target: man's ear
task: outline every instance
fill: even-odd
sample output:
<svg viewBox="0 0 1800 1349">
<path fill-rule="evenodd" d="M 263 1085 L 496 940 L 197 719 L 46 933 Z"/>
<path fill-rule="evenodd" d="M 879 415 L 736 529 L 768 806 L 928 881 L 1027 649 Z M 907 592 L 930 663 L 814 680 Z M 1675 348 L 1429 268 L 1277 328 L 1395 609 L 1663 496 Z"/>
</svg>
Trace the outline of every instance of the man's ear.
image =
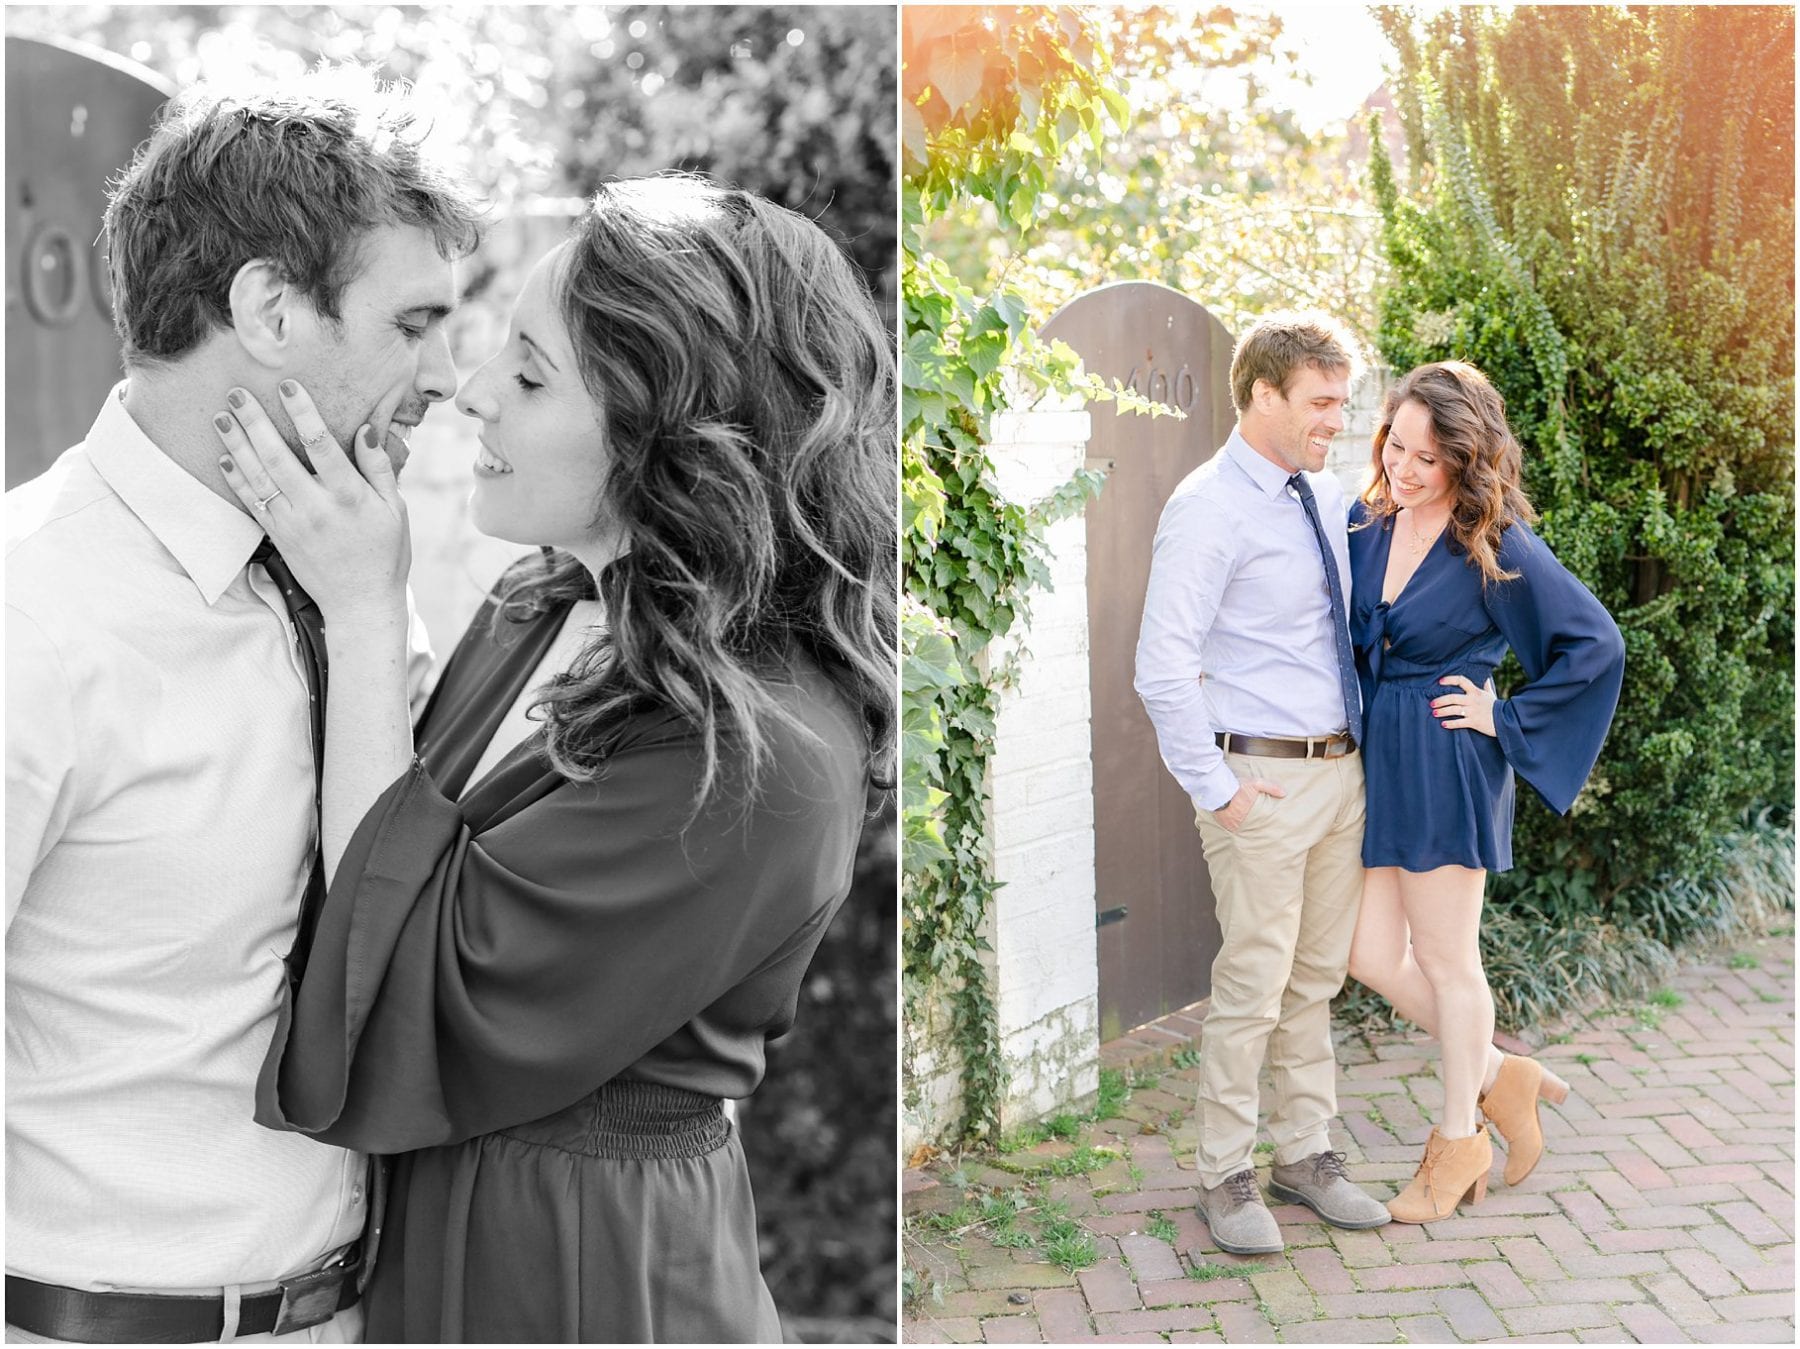
<svg viewBox="0 0 1800 1349">
<path fill-rule="evenodd" d="M 1260 378 L 1253 382 L 1251 394 L 1252 403 L 1258 412 L 1267 415 L 1272 413 L 1283 398 L 1281 391 L 1268 381 Z"/>
<path fill-rule="evenodd" d="M 274 262 L 257 258 L 242 265 L 233 278 L 228 295 L 234 333 L 248 354 L 258 363 L 271 368 L 290 366 L 310 307 L 297 288 L 288 281 Z"/>
</svg>

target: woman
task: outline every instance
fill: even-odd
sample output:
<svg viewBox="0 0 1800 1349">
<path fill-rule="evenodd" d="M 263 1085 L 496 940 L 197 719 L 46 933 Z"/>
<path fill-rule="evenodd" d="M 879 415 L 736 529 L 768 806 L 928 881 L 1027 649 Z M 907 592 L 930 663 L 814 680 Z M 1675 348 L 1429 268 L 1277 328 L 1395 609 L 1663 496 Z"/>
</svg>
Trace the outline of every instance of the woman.
<svg viewBox="0 0 1800 1349">
<path fill-rule="evenodd" d="M 1522 1181 L 1542 1152 L 1537 1100 L 1563 1100 L 1567 1085 L 1529 1058 L 1501 1055 L 1492 1045 L 1494 1007 L 1479 955 L 1478 930 L 1486 873 L 1510 868 L 1514 770 L 1557 812 L 1566 814 L 1594 765 L 1616 706 L 1623 673 L 1623 642 L 1608 612 L 1551 554 L 1529 527 L 1536 517 L 1520 486 L 1520 450 L 1507 426 L 1501 397 L 1478 369 L 1459 361 L 1413 369 L 1389 394 L 1374 442 L 1374 478 L 1351 513 L 1352 633 L 1363 691 L 1368 812 L 1363 851 L 1366 880 L 1349 970 L 1440 1041 L 1445 1105 L 1414 1181 L 1388 1205 L 1396 1221 L 1425 1222 L 1447 1217 L 1464 1196 L 1484 1197 L 1493 1153 L 1478 1108 L 1508 1140 L 1507 1183 Z M 1528 679 L 1504 701 L 1496 700 L 1488 677 L 1511 647 Z"/>
<path fill-rule="evenodd" d="M 266 1063 L 257 1118 L 349 1148 L 397 1155 L 365 1310 L 370 1341 L 739 1341 L 779 1339 L 780 1326 L 761 1274 L 744 1157 L 720 1101 L 748 1095 L 762 1077 L 764 1042 L 790 1026 L 805 967 L 848 887 L 869 784 L 890 771 L 895 636 L 892 342 L 853 268 L 817 226 L 765 201 L 689 178 L 656 178 L 602 188 L 565 244 L 538 264 L 519 299 L 508 344 L 465 384 L 456 405 L 482 424 L 471 513 L 484 532 L 546 550 L 511 569 L 456 649 L 410 744 L 401 679 L 407 531 L 386 457 L 359 432 L 355 468 L 325 441 L 308 478 L 254 406 L 224 434 L 228 478 L 324 613 L 330 677 L 321 823 L 331 887 L 290 1013 Z M 283 389 L 289 415 L 308 445 L 325 431 L 303 390 Z"/>
</svg>

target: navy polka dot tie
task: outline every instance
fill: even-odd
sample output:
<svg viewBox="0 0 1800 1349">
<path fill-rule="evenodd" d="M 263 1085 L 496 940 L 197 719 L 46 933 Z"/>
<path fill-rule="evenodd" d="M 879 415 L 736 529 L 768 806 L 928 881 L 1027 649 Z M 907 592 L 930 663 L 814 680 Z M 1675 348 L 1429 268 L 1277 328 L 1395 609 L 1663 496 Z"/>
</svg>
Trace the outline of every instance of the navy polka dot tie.
<svg viewBox="0 0 1800 1349">
<path fill-rule="evenodd" d="M 1362 735 L 1361 698 L 1347 622 L 1347 614 L 1339 571 L 1317 512 L 1314 494 L 1303 473 L 1297 473 L 1288 478 L 1288 485 L 1297 495 L 1320 551 L 1329 595 L 1339 680 L 1346 711 L 1346 722 L 1352 739 L 1360 745 Z"/>
</svg>

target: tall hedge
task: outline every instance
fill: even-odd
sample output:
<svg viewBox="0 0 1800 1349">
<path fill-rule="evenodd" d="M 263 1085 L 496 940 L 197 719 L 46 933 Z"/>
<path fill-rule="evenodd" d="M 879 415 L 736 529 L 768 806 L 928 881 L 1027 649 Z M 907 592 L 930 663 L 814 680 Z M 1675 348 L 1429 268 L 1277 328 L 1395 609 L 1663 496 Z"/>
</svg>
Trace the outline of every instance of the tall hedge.
<svg viewBox="0 0 1800 1349">
<path fill-rule="evenodd" d="M 1410 148 L 1400 182 L 1376 135 L 1371 170 L 1393 273 L 1381 307 L 1378 348 L 1395 371 L 1450 356 L 1473 361 L 1497 382 L 1526 453 L 1526 483 L 1550 545 L 1617 617 L 1627 642 L 1627 675 L 1617 719 L 1593 779 L 1570 816 L 1559 820 L 1522 788 L 1517 827 L 1519 870 L 1495 882 L 1498 906 L 1532 917 L 1594 916 L 1672 941 L 1706 919 L 1675 901 L 1721 865 L 1720 842 L 1755 811 L 1786 824 L 1793 808 L 1794 37 L 1791 8 L 1708 7 L 1455 9 L 1422 24 L 1390 10 L 1380 15 L 1401 59 L 1395 97 Z"/>
</svg>

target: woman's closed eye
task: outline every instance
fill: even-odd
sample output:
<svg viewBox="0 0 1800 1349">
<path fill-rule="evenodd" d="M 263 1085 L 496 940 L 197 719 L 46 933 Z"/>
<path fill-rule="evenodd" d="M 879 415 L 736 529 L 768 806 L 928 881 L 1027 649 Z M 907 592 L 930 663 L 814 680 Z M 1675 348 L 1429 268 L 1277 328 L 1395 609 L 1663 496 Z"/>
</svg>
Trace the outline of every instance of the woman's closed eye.
<svg viewBox="0 0 1800 1349">
<path fill-rule="evenodd" d="M 521 373 L 516 373 L 513 377 L 520 388 L 527 392 L 533 392 L 543 386 L 528 379 Z"/>
</svg>

